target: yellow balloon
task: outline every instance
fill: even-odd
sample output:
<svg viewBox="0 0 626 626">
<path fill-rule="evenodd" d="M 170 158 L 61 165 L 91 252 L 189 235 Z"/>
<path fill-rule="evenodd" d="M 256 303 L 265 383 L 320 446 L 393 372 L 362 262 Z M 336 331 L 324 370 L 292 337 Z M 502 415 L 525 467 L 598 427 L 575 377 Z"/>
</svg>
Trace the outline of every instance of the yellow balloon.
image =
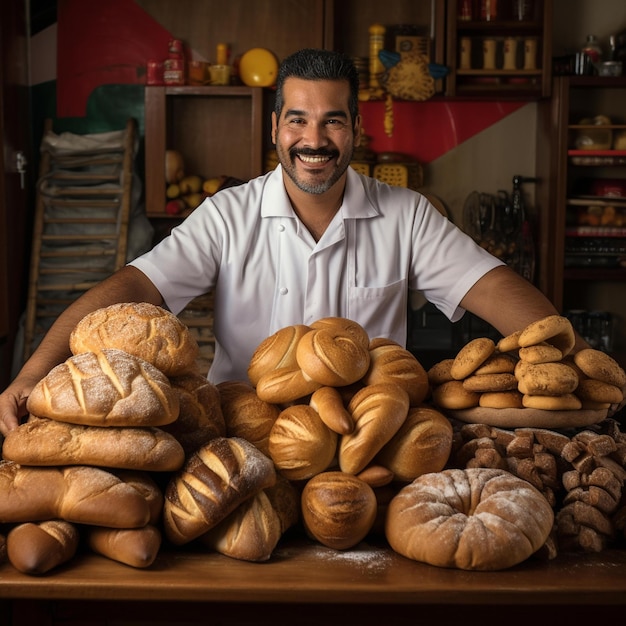
<svg viewBox="0 0 626 626">
<path fill-rule="evenodd" d="M 279 66 L 277 58 L 270 50 L 263 48 L 252 48 L 243 54 L 240 60 L 239 67 L 240 78 L 245 85 L 259 87 L 269 87 L 275 85 Z"/>
</svg>

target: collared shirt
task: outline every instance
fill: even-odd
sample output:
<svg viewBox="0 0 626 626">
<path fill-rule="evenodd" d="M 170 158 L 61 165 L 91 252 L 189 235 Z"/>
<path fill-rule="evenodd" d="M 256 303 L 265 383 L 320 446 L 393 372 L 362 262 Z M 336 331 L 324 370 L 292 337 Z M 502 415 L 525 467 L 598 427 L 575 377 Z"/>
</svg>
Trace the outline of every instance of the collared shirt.
<svg viewBox="0 0 626 626">
<path fill-rule="evenodd" d="M 238 187 L 226 189 L 209 198 L 149 252 L 131 262 L 154 282 L 170 311 L 177 314 L 195 297 L 214 290 L 214 332 L 217 347 L 209 375 L 210 381 L 247 380 L 247 368 L 254 350 L 264 339 L 285 326 L 310 323 L 327 316 L 345 317 L 362 324 L 371 338 L 388 337 L 405 346 L 407 331 L 407 305 L 410 290 L 419 290 L 453 322 L 464 314 L 458 303 L 477 280 L 502 262 L 484 251 L 440 213 L 421 194 L 405 188 L 393 187 L 349 169 L 342 205 L 317 243 L 295 214 L 284 187 L 280 165 L 275 170 Z"/>
</svg>

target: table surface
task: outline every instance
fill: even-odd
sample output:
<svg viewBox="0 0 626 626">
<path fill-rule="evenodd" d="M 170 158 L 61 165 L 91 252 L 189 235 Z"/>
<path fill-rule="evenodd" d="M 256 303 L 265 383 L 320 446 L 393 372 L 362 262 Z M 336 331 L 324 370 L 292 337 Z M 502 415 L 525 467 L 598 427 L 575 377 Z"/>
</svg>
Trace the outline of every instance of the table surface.
<svg viewBox="0 0 626 626">
<path fill-rule="evenodd" d="M 511 604 L 626 605 L 626 549 L 612 549 L 597 553 L 567 553 L 549 561 L 534 557 L 510 569 L 492 572 L 473 572 L 435 567 L 409 560 L 390 550 L 385 544 L 363 543 L 349 551 L 336 551 L 297 537 L 279 544 L 270 560 L 262 563 L 251 563 L 196 549 L 162 550 L 150 568 L 136 569 L 90 553 L 81 553 L 65 565 L 44 576 L 30 576 L 19 573 L 9 564 L 0 565 L 0 599 L 172 601 L 299 603 L 439 604 L 478 605 Z"/>
</svg>

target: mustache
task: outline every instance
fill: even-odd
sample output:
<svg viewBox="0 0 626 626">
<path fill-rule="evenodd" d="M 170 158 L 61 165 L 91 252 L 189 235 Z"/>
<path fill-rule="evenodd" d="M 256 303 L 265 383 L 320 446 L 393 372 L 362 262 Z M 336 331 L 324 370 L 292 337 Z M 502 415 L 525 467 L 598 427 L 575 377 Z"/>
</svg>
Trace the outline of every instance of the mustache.
<svg viewBox="0 0 626 626">
<path fill-rule="evenodd" d="M 322 149 L 300 148 L 292 148 L 290 151 L 290 155 L 292 159 L 299 155 L 308 156 L 336 157 L 339 153 L 337 150 L 331 150 L 323 148 Z"/>
</svg>

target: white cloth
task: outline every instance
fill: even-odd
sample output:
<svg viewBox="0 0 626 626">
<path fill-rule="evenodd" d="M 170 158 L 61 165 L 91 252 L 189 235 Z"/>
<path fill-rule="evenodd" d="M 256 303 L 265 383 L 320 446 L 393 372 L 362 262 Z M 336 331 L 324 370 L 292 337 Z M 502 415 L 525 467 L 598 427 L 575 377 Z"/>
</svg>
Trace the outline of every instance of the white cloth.
<svg viewBox="0 0 626 626">
<path fill-rule="evenodd" d="M 453 322 L 464 314 L 458 303 L 478 279 L 501 262 L 484 251 L 443 216 L 420 194 L 407 189 L 392 187 L 349 169 L 343 204 L 317 244 L 293 211 L 282 181 L 282 167 L 275 170 L 238 187 L 228 188 L 209 198 L 155 248 L 130 263 L 146 274 L 159 290 L 168 309 L 177 314 L 195 297 L 214 289 L 214 331 L 217 349 L 208 377 L 215 383 L 227 380 L 245 380 L 249 361 L 258 344 L 279 329 L 292 324 L 308 324 L 323 317 L 340 316 L 359 322 L 371 337 L 387 337 L 406 345 L 408 290 L 419 290 Z"/>
</svg>

